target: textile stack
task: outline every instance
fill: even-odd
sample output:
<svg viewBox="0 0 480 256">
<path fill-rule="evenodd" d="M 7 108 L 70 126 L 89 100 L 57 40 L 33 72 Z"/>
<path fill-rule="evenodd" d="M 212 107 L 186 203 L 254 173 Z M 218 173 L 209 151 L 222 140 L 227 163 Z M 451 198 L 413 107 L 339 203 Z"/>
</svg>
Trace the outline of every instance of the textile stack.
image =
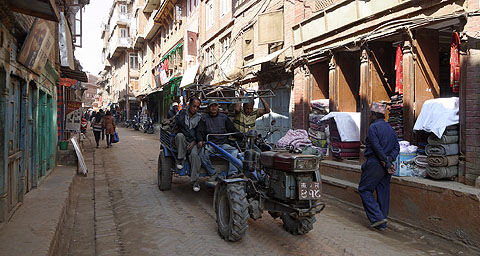
<svg viewBox="0 0 480 256">
<path fill-rule="evenodd" d="M 332 157 L 339 159 L 350 159 L 359 158 L 361 142 L 360 141 L 342 142 L 340 134 L 338 130 L 336 122 L 333 117 L 330 121 L 329 132 L 330 130 L 330 138 Z"/>
<path fill-rule="evenodd" d="M 458 175 L 459 147 L 458 143 L 459 139 L 458 125 L 452 125 L 447 127 L 442 136 L 439 139 L 435 134 L 431 134 L 428 138 L 428 144 L 425 149 L 427 156 L 428 167 L 427 168 L 427 174 L 434 179 L 447 179 Z"/>
<path fill-rule="evenodd" d="M 403 131 L 403 95 L 399 94 L 400 95 L 395 95 L 391 97 L 391 101 L 388 104 L 390 107 L 388 123 L 390 124 L 397 134 L 397 137 L 401 140 L 402 140 L 404 136 Z"/>
<path fill-rule="evenodd" d="M 328 147 L 327 134 L 328 126 L 325 122 L 321 122 L 321 120 L 329 111 L 329 99 L 323 100 L 315 100 L 311 102 L 312 111 L 309 116 L 309 128 L 308 133 L 309 137 L 314 147 L 320 151 L 324 156 L 328 154 Z"/>
</svg>

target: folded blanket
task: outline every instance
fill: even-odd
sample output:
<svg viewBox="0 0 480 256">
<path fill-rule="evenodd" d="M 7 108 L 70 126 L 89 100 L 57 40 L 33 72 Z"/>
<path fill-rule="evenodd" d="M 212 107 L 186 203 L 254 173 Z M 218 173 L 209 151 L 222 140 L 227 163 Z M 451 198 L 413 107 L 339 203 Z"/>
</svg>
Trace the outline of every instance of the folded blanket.
<svg viewBox="0 0 480 256">
<path fill-rule="evenodd" d="M 425 149 L 426 153 L 428 156 L 437 155 L 443 156 L 452 155 L 458 155 L 459 151 L 458 144 L 450 144 L 434 145 L 428 144 Z"/>
<path fill-rule="evenodd" d="M 359 158 L 360 153 L 346 153 L 348 152 L 336 153 L 332 152 L 332 156 L 336 158 Z"/>
<path fill-rule="evenodd" d="M 331 143 L 333 147 L 343 149 L 359 149 L 361 144 L 358 140 L 358 142 L 344 142 L 332 141 Z"/>
<path fill-rule="evenodd" d="M 457 165 L 459 161 L 459 156 L 457 155 L 453 155 L 449 156 L 429 156 L 427 159 L 429 165 L 435 167 L 445 167 Z"/>
<path fill-rule="evenodd" d="M 442 135 L 442 137 L 440 138 L 433 134 L 431 134 L 428 138 L 427 140 L 429 144 L 436 145 L 445 144 L 449 144 L 458 143 L 459 137 L 457 136 L 452 136 Z"/>
<path fill-rule="evenodd" d="M 360 150 L 358 147 L 357 149 L 351 148 L 344 149 L 340 148 L 332 147 L 331 151 L 333 152 L 331 153 L 359 153 L 360 151 Z"/>
<path fill-rule="evenodd" d="M 457 135 L 458 137 L 459 131 L 455 129 L 454 129 L 447 129 L 443 134 L 443 135 L 450 136 Z"/>
<path fill-rule="evenodd" d="M 295 147 L 298 147 L 306 145 L 311 144 L 310 140 L 308 138 L 308 134 L 306 130 L 299 129 L 297 130 L 289 130 L 285 136 L 280 139 L 277 143 L 278 146 L 281 147 L 292 145 Z"/>
<path fill-rule="evenodd" d="M 431 178 L 436 179 L 441 179 L 450 178 L 456 176 L 458 173 L 458 166 L 442 167 L 434 167 L 431 166 L 427 167 L 427 173 Z"/>
<path fill-rule="evenodd" d="M 310 137 L 311 137 L 321 140 L 326 139 L 326 135 L 325 132 L 318 131 L 311 128 L 309 128 L 308 132 Z"/>
<path fill-rule="evenodd" d="M 429 166 L 428 161 L 428 157 L 425 155 L 418 155 L 416 156 L 414 161 L 416 165 L 422 168 L 425 168 Z"/>
</svg>

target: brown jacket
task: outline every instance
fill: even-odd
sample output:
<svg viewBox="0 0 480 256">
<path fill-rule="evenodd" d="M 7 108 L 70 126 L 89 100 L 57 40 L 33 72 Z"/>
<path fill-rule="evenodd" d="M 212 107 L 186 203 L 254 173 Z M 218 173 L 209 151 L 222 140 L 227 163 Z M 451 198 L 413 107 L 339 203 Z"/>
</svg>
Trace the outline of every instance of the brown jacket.
<svg viewBox="0 0 480 256">
<path fill-rule="evenodd" d="M 112 115 L 107 115 L 105 116 L 104 117 L 104 124 L 105 132 L 107 135 L 112 134 L 114 134 L 116 128 L 115 125 L 114 119 Z"/>
</svg>

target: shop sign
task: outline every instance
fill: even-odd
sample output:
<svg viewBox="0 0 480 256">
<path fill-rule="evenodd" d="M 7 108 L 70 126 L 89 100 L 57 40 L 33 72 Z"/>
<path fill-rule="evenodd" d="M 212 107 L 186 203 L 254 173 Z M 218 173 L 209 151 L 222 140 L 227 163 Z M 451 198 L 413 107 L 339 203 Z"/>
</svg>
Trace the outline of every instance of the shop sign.
<svg viewBox="0 0 480 256">
<path fill-rule="evenodd" d="M 72 102 L 67 102 L 66 111 L 66 122 L 65 129 L 69 131 L 81 132 L 80 131 L 80 126 L 82 115 L 82 102 L 70 101 Z"/>
<path fill-rule="evenodd" d="M 17 60 L 24 65 L 37 74 L 41 74 L 42 69 L 44 68 L 55 42 L 53 34 L 48 25 L 47 21 L 37 18 L 23 45 Z"/>
<path fill-rule="evenodd" d="M 76 86 L 78 81 L 74 79 L 66 78 L 60 78 L 59 82 L 61 86 L 70 87 Z"/>
</svg>

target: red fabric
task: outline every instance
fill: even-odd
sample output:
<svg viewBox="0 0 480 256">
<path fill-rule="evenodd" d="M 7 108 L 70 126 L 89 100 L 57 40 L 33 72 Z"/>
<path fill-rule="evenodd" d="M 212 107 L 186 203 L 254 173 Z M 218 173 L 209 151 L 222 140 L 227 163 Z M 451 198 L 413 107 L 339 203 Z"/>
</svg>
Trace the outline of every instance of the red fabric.
<svg viewBox="0 0 480 256">
<path fill-rule="evenodd" d="M 396 81 L 395 92 L 401 94 L 403 94 L 403 54 L 402 49 L 400 45 L 398 45 L 397 48 L 395 65 L 396 75 Z"/>
<path fill-rule="evenodd" d="M 451 50 L 450 57 L 450 85 L 452 88 L 453 92 L 457 93 L 459 92 L 460 78 L 460 65 L 459 54 L 460 40 L 459 36 L 457 32 L 454 32 L 452 36 Z"/>
<path fill-rule="evenodd" d="M 360 142 L 340 142 L 332 141 L 331 143 L 333 147 L 343 149 L 359 149 L 361 145 Z"/>
</svg>

